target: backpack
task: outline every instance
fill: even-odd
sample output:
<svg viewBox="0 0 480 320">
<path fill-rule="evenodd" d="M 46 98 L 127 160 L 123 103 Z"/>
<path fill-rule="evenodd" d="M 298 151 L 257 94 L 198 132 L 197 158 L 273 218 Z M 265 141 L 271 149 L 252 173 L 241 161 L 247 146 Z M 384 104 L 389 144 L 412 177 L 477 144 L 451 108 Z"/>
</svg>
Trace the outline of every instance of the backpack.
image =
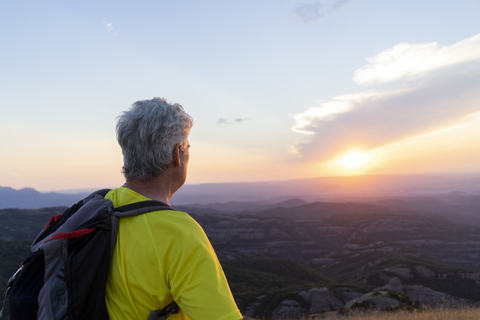
<svg viewBox="0 0 480 320">
<path fill-rule="evenodd" d="M 139 202 L 115 208 L 110 200 L 104 198 L 110 189 L 104 189 L 95 192 L 68 209 L 61 215 L 52 217 L 33 242 L 18 270 L 8 281 L 4 303 L 9 295 L 10 320 L 67 320 L 85 319 L 100 320 L 109 319 L 105 301 L 105 289 L 116 240 L 120 217 L 132 216 L 159 210 L 175 210 L 163 202 L 152 200 Z M 180 308 L 173 302 L 162 310 L 152 311 L 148 320 L 165 319 L 171 314 L 178 313 Z"/>
</svg>

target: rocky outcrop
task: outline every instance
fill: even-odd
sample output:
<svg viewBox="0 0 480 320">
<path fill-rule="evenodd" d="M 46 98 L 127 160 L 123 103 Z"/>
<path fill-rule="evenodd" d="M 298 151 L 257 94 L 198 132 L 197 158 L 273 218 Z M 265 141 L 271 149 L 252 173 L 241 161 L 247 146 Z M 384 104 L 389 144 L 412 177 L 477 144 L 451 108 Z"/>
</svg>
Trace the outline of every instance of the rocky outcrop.
<svg viewBox="0 0 480 320">
<path fill-rule="evenodd" d="M 287 299 L 288 300 L 283 300 L 278 307 L 274 310 L 272 314 L 273 318 L 284 318 L 299 317 L 305 315 L 308 311 L 308 310 L 302 307 L 298 301 Z"/>
<path fill-rule="evenodd" d="M 338 310 L 341 308 L 350 309 L 357 309 L 373 308 L 381 310 L 395 309 L 401 307 L 419 307 L 418 302 L 424 305 L 435 307 L 439 305 L 446 304 L 452 306 L 467 305 L 467 301 L 463 299 L 457 299 L 447 294 L 419 285 L 403 285 L 401 281 L 398 277 L 392 277 L 384 287 L 377 288 L 372 292 L 364 294 L 347 287 L 338 287 L 334 289 L 338 295 L 326 288 L 313 288 L 308 291 L 302 291 L 297 294 L 311 305 L 309 310 L 297 300 L 291 298 L 283 300 L 275 309 L 272 313 L 272 317 L 281 319 L 301 317 L 308 313 L 317 313 Z M 246 307 L 245 315 L 252 317 L 256 316 L 257 310 L 265 296 L 259 296 L 256 300 Z M 345 304 L 342 299 L 349 300 Z"/>
<path fill-rule="evenodd" d="M 360 297 L 364 295 L 364 293 L 359 292 L 347 287 L 339 287 L 334 289 L 341 294 L 344 297 L 345 301 L 349 301 Z"/>
<path fill-rule="evenodd" d="M 381 291 L 385 290 L 398 292 L 405 293 L 413 302 L 417 301 L 424 305 L 428 305 L 432 306 L 439 303 L 462 304 L 463 300 L 458 300 L 451 296 L 447 294 L 433 290 L 429 288 L 419 285 L 402 285 L 401 280 L 396 277 L 390 279 L 388 284 L 382 287 L 374 289 L 377 291 Z M 432 275 L 428 272 L 431 270 L 423 266 L 424 270 L 420 269 L 425 275 L 430 276 Z M 418 273 L 418 268 L 416 268 Z M 432 277 L 436 275 L 434 274 Z"/>
<path fill-rule="evenodd" d="M 246 315 L 250 317 L 255 317 L 257 308 L 260 306 L 261 302 L 261 300 L 266 296 L 260 296 L 256 298 L 256 301 L 251 303 L 246 307 L 245 314 Z"/>
<path fill-rule="evenodd" d="M 391 278 L 388 284 L 382 287 L 374 289 L 376 290 L 374 291 L 379 291 L 386 290 L 391 291 L 402 292 L 404 288 L 399 278 L 395 277 Z"/>
<path fill-rule="evenodd" d="M 452 302 L 456 300 L 453 297 L 447 294 L 441 292 L 435 291 L 429 288 L 419 285 L 409 285 L 404 287 L 404 292 L 410 297 L 412 301 L 418 301 L 425 305 L 433 305 L 441 302 L 445 302 L 449 301 Z"/>
<path fill-rule="evenodd" d="M 430 279 L 430 278 L 434 278 L 436 276 L 435 272 L 434 272 L 428 268 L 424 266 L 415 266 L 414 268 L 419 276 Z"/>
<path fill-rule="evenodd" d="M 404 264 L 400 264 L 402 265 L 396 265 L 392 267 L 388 268 L 385 268 L 383 271 L 395 274 L 405 279 L 412 278 L 412 274 L 409 266 Z"/>
<path fill-rule="evenodd" d="M 419 277 L 422 277 L 428 279 L 435 279 L 444 280 L 451 276 L 456 276 L 460 277 L 464 279 L 474 280 L 477 284 L 480 284 L 480 273 L 437 273 L 432 270 L 426 266 L 418 265 L 411 267 L 405 264 L 400 264 L 392 267 L 383 269 L 383 271 L 388 273 L 397 275 L 404 279 L 408 279 L 412 278 L 414 274 Z M 380 277 L 385 280 L 387 276 L 381 272 Z M 390 290 L 392 289 L 386 288 Z"/>
<path fill-rule="evenodd" d="M 480 284 L 480 273 L 461 273 L 460 276 L 464 279 L 468 279 L 473 280 L 479 284 Z"/>
<path fill-rule="evenodd" d="M 303 291 L 298 294 L 303 297 L 306 301 L 310 303 L 311 307 L 311 313 L 317 313 L 323 311 L 337 310 L 345 305 L 340 299 L 335 296 L 333 292 L 332 292 L 326 288 L 312 288 L 307 292 Z"/>
</svg>

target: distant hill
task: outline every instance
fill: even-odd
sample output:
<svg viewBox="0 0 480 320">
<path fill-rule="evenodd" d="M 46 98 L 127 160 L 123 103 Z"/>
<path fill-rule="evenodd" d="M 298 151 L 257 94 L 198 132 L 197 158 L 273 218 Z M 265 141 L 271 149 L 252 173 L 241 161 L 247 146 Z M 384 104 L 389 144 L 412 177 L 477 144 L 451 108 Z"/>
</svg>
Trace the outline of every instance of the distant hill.
<svg viewBox="0 0 480 320">
<path fill-rule="evenodd" d="M 281 181 L 238 183 L 215 183 L 191 185 L 185 185 L 172 197 L 172 203 L 203 205 L 217 202 L 224 203 L 235 201 L 250 202 L 263 202 L 264 204 L 283 201 L 289 199 L 296 198 L 310 202 L 315 201 L 325 201 L 337 199 L 348 200 L 358 200 L 366 197 L 371 198 L 402 197 L 442 195 L 480 195 L 480 175 L 449 176 L 417 175 L 365 175 L 363 176 L 342 176 L 322 177 Z"/>
<path fill-rule="evenodd" d="M 70 206 L 77 202 L 89 194 L 89 193 L 66 194 L 50 192 L 48 193 L 43 193 L 31 188 L 26 188 L 18 190 L 8 187 L 0 187 L 0 209 L 13 208 L 34 209 L 46 207 L 63 206 Z"/>
</svg>

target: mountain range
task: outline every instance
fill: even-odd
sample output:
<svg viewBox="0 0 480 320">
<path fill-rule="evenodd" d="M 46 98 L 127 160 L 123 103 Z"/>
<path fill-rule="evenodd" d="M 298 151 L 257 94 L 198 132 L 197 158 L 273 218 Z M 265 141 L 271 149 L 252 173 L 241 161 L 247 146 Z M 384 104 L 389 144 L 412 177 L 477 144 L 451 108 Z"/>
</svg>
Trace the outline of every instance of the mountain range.
<svg viewBox="0 0 480 320">
<path fill-rule="evenodd" d="M 465 201 L 469 204 L 477 201 L 476 196 L 480 194 L 480 175 L 433 176 L 421 175 L 372 175 L 368 176 L 348 176 L 322 177 L 281 181 L 238 183 L 213 183 L 185 185 L 171 198 L 172 205 L 191 205 L 202 206 L 214 203 L 218 205 L 233 202 L 221 209 L 233 208 L 238 211 L 241 207 L 247 210 L 260 204 L 269 205 L 294 198 L 308 202 L 319 201 L 362 201 L 366 200 L 385 201 L 397 201 L 397 205 L 402 205 L 398 199 L 410 199 L 409 204 L 416 199 L 424 205 L 428 205 L 426 198 L 430 197 L 434 206 L 437 199 L 444 199 L 457 204 Z M 77 202 L 96 189 L 85 189 L 80 192 L 75 193 L 71 191 L 42 193 L 30 188 L 16 190 L 9 187 L 0 187 L 0 208 L 39 208 L 53 206 L 69 206 Z"/>
</svg>

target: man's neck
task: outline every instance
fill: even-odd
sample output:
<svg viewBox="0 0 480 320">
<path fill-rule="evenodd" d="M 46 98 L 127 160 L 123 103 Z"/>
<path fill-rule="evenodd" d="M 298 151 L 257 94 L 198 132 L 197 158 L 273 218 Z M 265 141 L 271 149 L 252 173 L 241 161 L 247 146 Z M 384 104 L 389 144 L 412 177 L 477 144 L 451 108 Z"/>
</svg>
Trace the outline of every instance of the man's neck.
<svg viewBox="0 0 480 320">
<path fill-rule="evenodd" d="M 172 192 L 172 185 L 170 179 L 162 175 L 150 181 L 142 181 L 137 179 L 133 179 L 126 182 L 123 186 L 132 190 L 150 199 L 160 201 L 169 204 L 169 200 L 173 194 L 176 190 Z"/>
</svg>

